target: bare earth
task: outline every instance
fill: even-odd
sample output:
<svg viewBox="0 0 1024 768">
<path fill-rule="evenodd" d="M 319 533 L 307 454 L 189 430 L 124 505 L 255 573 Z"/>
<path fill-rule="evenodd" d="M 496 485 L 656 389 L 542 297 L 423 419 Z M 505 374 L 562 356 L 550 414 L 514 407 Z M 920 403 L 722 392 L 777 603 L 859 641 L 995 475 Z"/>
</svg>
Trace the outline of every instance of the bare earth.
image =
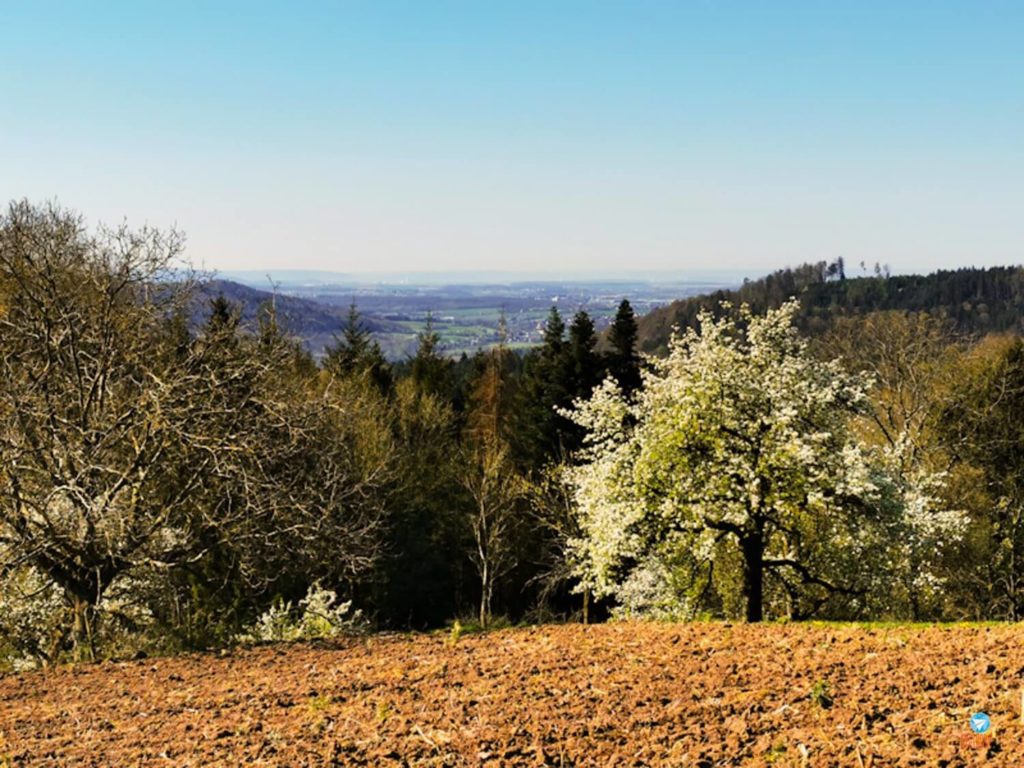
<svg viewBox="0 0 1024 768">
<path fill-rule="evenodd" d="M 0 766 L 223 766 L 420 765 L 709 766 L 728 765 L 819 766 L 1024 765 L 1024 725 L 1021 702 L 1024 668 L 1024 629 L 1017 626 L 868 628 L 849 626 L 770 625 L 756 626 L 700 623 L 541 627 L 464 636 L 454 643 L 444 635 L 380 635 L 323 645 L 282 645 L 161 659 L 87 665 L 0 677 Z M 967 718 L 978 710 L 991 715 L 992 731 L 980 737 L 971 733 Z"/>
</svg>

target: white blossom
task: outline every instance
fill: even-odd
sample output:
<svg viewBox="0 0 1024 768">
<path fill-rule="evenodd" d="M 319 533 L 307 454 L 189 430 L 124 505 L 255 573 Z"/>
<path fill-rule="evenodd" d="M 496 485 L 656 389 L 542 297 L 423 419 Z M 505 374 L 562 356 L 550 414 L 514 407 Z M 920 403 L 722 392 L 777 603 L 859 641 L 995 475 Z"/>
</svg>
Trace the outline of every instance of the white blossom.
<svg viewBox="0 0 1024 768">
<path fill-rule="evenodd" d="M 666 359 L 652 360 L 635 403 L 628 402 L 610 380 L 565 415 L 589 431 L 581 463 L 567 474 L 579 511 L 581 536 L 570 544 L 581 587 L 604 595 L 615 594 L 630 611 L 643 602 L 637 596 L 657 593 L 655 576 L 665 573 L 665 563 L 655 566 L 662 544 L 672 536 L 686 543 L 692 563 L 710 562 L 722 549 L 716 542 L 763 534 L 763 553 L 778 577 L 797 584 L 810 568 L 830 585 L 853 584 L 874 588 L 897 568 L 913 567 L 927 577 L 921 553 L 959 535 L 962 515 L 937 509 L 934 492 L 942 477 L 908 475 L 897 456 L 860 444 L 850 428 L 851 418 L 867 406 L 868 378 L 846 373 L 837 361 L 821 361 L 812 355 L 792 324 L 798 305 L 793 301 L 759 318 L 745 306 L 717 321 L 708 311 L 699 316 L 699 327 L 674 336 Z"/>
</svg>

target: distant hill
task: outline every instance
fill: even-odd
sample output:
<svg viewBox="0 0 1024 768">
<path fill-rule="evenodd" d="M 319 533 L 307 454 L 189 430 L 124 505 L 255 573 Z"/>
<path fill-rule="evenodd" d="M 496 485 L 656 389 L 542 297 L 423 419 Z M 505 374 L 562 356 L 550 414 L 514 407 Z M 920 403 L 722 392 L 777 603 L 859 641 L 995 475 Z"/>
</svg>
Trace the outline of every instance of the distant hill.
<svg viewBox="0 0 1024 768">
<path fill-rule="evenodd" d="M 949 319 L 958 330 L 973 333 L 996 331 L 1024 332 L 1024 267 L 965 268 L 952 271 L 939 271 L 926 275 L 878 275 L 871 277 L 845 277 L 842 261 L 831 264 L 822 262 L 781 270 L 732 290 L 723 290 L 679 300 L 650 312 L 639 319 L 639 344 L 642 351 L 657 354 L 665 353 L 674 325 L 681 328 L 694 327 L 700 310 L 707 309 L 720 316 L 720 302 L 747 303 L 758 313 L 776 307 L 791 297 L 797 297 L 803 306 L 797 322 L 803 330 L 813 335 L 826 331 L 836 318 L 882 310 L 922 311 Z"/>
<path fill-rule="evenodd" d="M 1024 334 L 1024 267 L 967 268 L 921 275 L 846 277 L 842 263 L 821 262 L 778 271 L 734 289 L 724 289 L 677 300 L 638 318 L 640 350 L 658 355 L 665 352 L 673 327 L 693 327 L 702 308 L 719 315 L 721 302 L 748 303 L 757 313 L 776 307 L 794 295 L 801 300 L 802 310 L 797 320 L 803 330 L 813 335 L 826 331 L 838 317 L 863 314 L 880 310 L 924 311 L 949 319 L 958 330 L 973 333 L 1010 330 Z M 220 294 L 241 308 L 243 325 L 255 327 L 260 306 L 274 299 L 280 324 L 291 335 L 302 340 L 311 353 L 318 357 L 346 323 L 347 307 L 283 293 L 275 294 L 230 280 L 218 279 L 202 284 L 192 320 L 201 324 L 209 314 L 209 302 Z M 402 359 L 417 329 L 409 319 L 382 317 L 383 312 L 362 312 L 362 323 L 379 338 L 392 359 Z M 474 303 L 471 294 L 454 303 L 460 307 Z M 432 297 L 435 308 L 445 302 Z"/>
<path fill-rule="evenodd" d="M 261 306 L 274 300 L 278 322 L 286 333 L 301 340 L 314 356 L 320 357 L 324 348 L 344 326 L 348 310 L 309 299 L 259 290 L 230 280 L 214 279 L 202 284 L 197 293 L 193 321 L 198 324 L 204 322 L 209 315 L 211 301 L 220 295 L 241 309 L 241 320 L 244 327 L 255 328 Z M 393 333 L 396 329 L 403 330 L 399 325 L 366 315 L 361 318 L 363 326 L 373 333 Z"/>
</svg>

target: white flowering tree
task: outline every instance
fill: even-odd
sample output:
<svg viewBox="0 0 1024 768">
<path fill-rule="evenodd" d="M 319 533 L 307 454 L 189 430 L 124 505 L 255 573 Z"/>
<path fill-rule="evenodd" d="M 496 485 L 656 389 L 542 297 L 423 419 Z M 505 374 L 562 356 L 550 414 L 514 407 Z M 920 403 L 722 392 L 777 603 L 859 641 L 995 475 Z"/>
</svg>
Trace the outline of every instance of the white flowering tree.
<svg viewBox="0 0 1024 768">
<path fill-rule="evenodd" d="M 707 312 L 700 317 L 700 328 L 674 337 L 667 359 L 656 361 L 636 402 L 627 401 L 610 380 L 568 414 L 589 433 L 581 464 L 568 473 L 584 532 L 571 545 L 582 587 L 606 595 L 654 594 L 663 607 L 667 574 L 673 570 L 694 574 L 719 558 L 737 564 L 746 620 L 759 622 L 765 615 L 766 594 L 781 595 L 782 610 L 792 616 L 809 615 L 837 595 L 863 605 L 898 565 L 898 545 L 916 534 L 921 548 L 949 535 L 956 516 L 933 512 L 927 479 L 913 482 L 895 470 L 895 458 L 859 443 L 849 426 L 851 416 L 866 406 L 866 381 L 812 355 L 792 324 L 798 305 L 795 300 L 759 318 L 744 307 L 717 321 Z"/>
</svg>

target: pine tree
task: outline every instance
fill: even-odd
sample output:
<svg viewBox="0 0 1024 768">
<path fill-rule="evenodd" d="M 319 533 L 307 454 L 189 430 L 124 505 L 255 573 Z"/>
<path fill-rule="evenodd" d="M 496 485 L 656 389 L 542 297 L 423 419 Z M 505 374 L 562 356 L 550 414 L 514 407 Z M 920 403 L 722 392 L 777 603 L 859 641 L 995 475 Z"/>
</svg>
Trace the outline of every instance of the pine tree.
<svg viewBox="0 0 1024 768">
<path fill-rule="evenodd" d="M 565 324 L 556 306 L 552 304 L 545 326 L 543 337 L 542 355 L 550 359 L 558 357 L 561 353 L 564 347 Z"/>
<path fill-rule="evenodd" d="M 558 408 L 570 408 L 574 401 L 589 398 L 595 388 L 602 380 L 606 372 L 601 358 L 596 351 L 597 339 L 594 323 L 586 311 L 581 309 L 575 315 L 569 329 L 569 339 L 565 350 L 564 381 L 565 394 L 561 402 L 557 403 Z M 560 414 L 556 414 L 555 426 L 559 433 L 559 444 L 564 454 L 570 454 L 581 448 L 584 431 Z"/>
<path fill-rule="evenodd" d="M 569 329 L 569 338 L 567 353 L 569 369 L 568 384 L 570 399 L 589 397 L 594 388 L 602 378 L 602 362 L 596 351 L 597 339 L 594 323 L 586 311 L 578 310 Z"/>
<path fill-rule="evenodd" d="M 611 372 L 628 398 L 641 386 L 640 360 L 637 350 L 638 327 L 632 307 L 627 299 L 622 299 L 609 333 L 609 341 L 612 347 L 609 363 Z"/>
<path fill-rule="evenodd" d="M 537 469 L 554 459 L 559 459 L 578 448 L 582 431 L 559 413 L 559 409 L 569 408 L 575 399 L 588 397 L 604 375 L 604 366 L 596 350 L 597 340 L 594 323 L 586 311 L 580 310 L 574 317 L 566 340 L 565 325 L 556 307 L 552 307 L 545 328 L 542 345 L 527 356 L 517 412 L 517 448 L 520 460 Z"/>
<path fill-rule="evenodd" d="M 239 325 L 241 314 L 239 308 L 234 305 L 221 292 L 210 301 L 210 314 L 207 319 L 204 329 L 207 335 L 211 336 L 223 334 L 233 334 Z"/>
<path fill-rule="evenodd" d="M 326 348 L 326 353 L 323 363 L 324 368 L 339 376 L 368 376 L 381 391 L 386 391 L 390 388 L 392 381 L 390 369 L 377 343 L 363 325 L 360 314 L 354 302 L 350 306 L 346 322 L 340 337 L 335 335 L 334 343 Z"/>
<path fill-rule="evenodd" d="M 542 344 L 527 356 L 516 416 L 518 423 L 515 430 L 518 456 L 526 465 L 538 468 L 561 452 L 561 445 L 556 408 L 566 402 L 568 393 L 565 325 L 556 307 L 552 306 L 545 325 Z"/>
<path fill-rule="evenodd" d="M 419 390 L 433 394 L 446 401 L 450 400 L 453 386 L 452 377 L 453 361 L 442 354 L 440 336 L 434 329 L 432 316 L 428 314 L 424 330 L 417 335 L 418 344 L 416 353 L 412 359 L 410 369 L 411 377 Z"/>
<path fill-rule="evenodd" d="M 362 326 L 361 318 L 355 303 L 351 303 L 346 322 L 340 337 L 336 334 L 334 338 L 334 344 L 329 346 L 326 351 L 325 364 L 335 370 L 336 373 L 343 373 L 350 370 L 366 357 L 371 345 L 370 333 Z"/>
</svg>

